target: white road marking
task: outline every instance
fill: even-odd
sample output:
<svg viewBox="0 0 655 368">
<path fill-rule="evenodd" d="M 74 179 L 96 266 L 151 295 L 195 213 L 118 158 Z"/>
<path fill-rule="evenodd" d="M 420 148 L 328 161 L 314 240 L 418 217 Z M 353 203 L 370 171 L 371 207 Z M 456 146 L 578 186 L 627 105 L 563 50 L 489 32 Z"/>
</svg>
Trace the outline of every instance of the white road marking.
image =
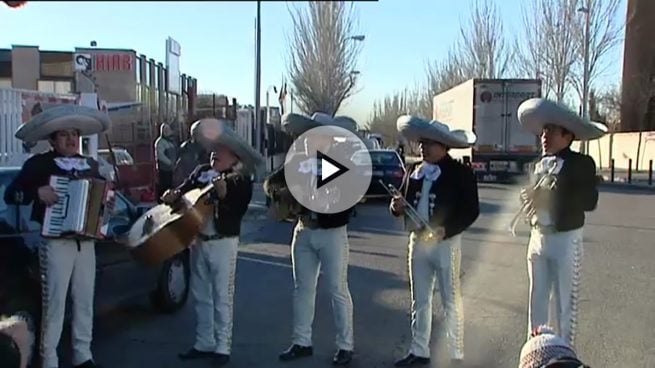
<svg viewBox="0 0 655 368">
<path fill-rule="evenodd" d="M 242 256 L 239 256 L 238 259 L 258 263 L 276 266 L 288 268 L 293 268 L 293 266 L 289 264 L 280 262 L 267 261 L 255 258 L 246 257 Z"/>
</svg>

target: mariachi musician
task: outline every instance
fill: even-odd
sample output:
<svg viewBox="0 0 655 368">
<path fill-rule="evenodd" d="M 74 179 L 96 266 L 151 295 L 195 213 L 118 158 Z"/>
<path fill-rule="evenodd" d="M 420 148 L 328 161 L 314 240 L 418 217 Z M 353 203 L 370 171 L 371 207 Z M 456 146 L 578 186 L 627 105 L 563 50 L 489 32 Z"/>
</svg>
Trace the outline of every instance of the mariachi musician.
<svg viewBox="0 0 655 368">
<path fill-rule="evenodd" d="M 294 144 L 304 144 L 305 154 L 298 153 L 267 178 L 264 184 L 265 191 L 271 200 L 272 215 L 280 219 L 292 218 L 296 222 L 291 246 L 294 282 L 293 303 L 293 333 L 291 346 L 279 355 L 279 360 L 288 361 L 313 355 L 312 336 L 312 326 L 314 318 L 317 281 L 319 267 L 323 270 L 331 295 L 334 316 L 337 332 L 336 340 L 337 350 L 333 358 L 333 365 L 346 365 L 352 360 L 354 343 L 353 338 L 353 306 L 347 280 L 347 268 L 349 253 L 349 245 L 347 235 L 347 227 L 352 209 L 333 214 L 313 212 L 299 204 L 290 193 L 288 186 L 285 177 L 285 170 L 302 171 L 312 159 L 308 157 L 310 149 L 327 153 L 332 145 L 334 136 L 318 134 L 311 137 L 311 142 L 297 139 L 312 128 L 331 126 L 348 127 L 346 119 L 337 120 L 326 114 L 316 113 L 310 118 L 297 114 L 289 113 L 282 117 L 282 128 L 295 139 Z M 283 213 L 275 213 L 278 209 Z"/>
<path fill-rule="evenodd" d="M 521 190 L 522 211 L 531 227 L 527 258 L 527 263 L 530 283 L 529 304 L 528 335 L 537 327 L 549 322 L 550 292 L 554 293 L 554 300 L 557 304 L 557 331 L 569 344 L 574 345 L 578 310 L 577 300 L 580 277 L 580 265 L 583 251 L 582 247 L 585 212 L 596 209 L 598 198 L 596 167 L 592 157 L 570 150 L 573 140 L 591 140 L 601 138 L 607 130 L 606 126 L 598 123 L 584 121 L 576 114 L 560 104 L 542 98 L 534 98 L 523 102 L 518 109 L 518 119 L 523 127 L 541 138 L 543 156 L 537 161 L 531 174 L 531 186 Z"/>
<path fill-rule="evenodd" d="M 253 183 L 251 176 L 264 162 L 264 158 L 232 130 L 222 120 L 210 119 L 203 119 L 195 122 L 193 130 L 198 130 L 207 136 L 205 143 L 210 153 L 210 164 L 200 164 L 179 187 L 164 193 L 162 200 L 166 204 L 175 206 L 183 194 L 191 190 L 213 185 L 214 189 L 209 196 L 214 205 L 213 216 L 207 219 L 203 228 L 198 236 L 198 243 L 191 248 L 191 291 L 195 301 L 195 308 L 197 320 L 195 344 L 186 352 L 179 354 L 180 359 L 187 360 L 211 358 L 215 366 L 222 366 L 228 363 L 230 359 L 232 337 L 234 282 L 241 223 L 252 197 Z"/>
<path fill-rule="evenodd" d="M 111 124 L 107 114 L 91 108 L 75 105 L 60 105 L 43 111 L 21 126 L 15 134 L 16 138 L 28 142 L 48 140 L 53 149 L 33 156 L 24 163 L 20 172 L 6 190 L 5 199 L 8 203 L 26 205 L 33 202 L 31 219 L 43 225 L 46 207 L 56 204 L 59 196 L 48 183 L 52 175 L 80 178 L 94 178 L 105 180 L 99 173 L 97 160 L 80 154 L 80 136 L 97 134 L 107 130 Z M 75 368 L 96 368 L 91 350 L 93 324 L 96 265 L 94 241 L 87 238 L 63 237 L 47 239 L 39 248 L 40 265 L 42 284 L 42 308 L 40 350 L 43 368 L 59 368 L 57 348 L 62 332 L 67 292 L 70 283 L 73 313 L 72 329 L 73 361 Z M 114 203 L 107 203 L 108 208 L 112 207 Z"/>
<path fill-rule="evenodd" d="M 450 356 L 455 365 L 464 359 L 463 333 L 464 323 L 462 295 L 460 290 L 461 234 L 479 217 L 479 204 L 476 178 L 470 168 L 454 160 L 449 153 L 449 149 L 468 148 L 476 141 L 474 133 L 458 130 L 450 131 L 448 126 L 437 121 L 430 122 L 413 116 L 400 116 L 397 122 L 398 132 L 407 140 L 420 142 L 422 161 L 410 166 L 400 189 L 401 196 L 393 196 L 390 209 L 394 217 L 409 214 L 408 204 L 422 220 L 414 223 L 410 229 L 408 261 L 410 268 L 410 280 L 412 303 L 411 323 L 412 339 L 409 353 L 394 364 L 399 367 L 430 364 L 430 341 L 432 322 L 432 299 L 436 276 L 446 315 L 446 331 L 450 341 Z"/>
</svg>

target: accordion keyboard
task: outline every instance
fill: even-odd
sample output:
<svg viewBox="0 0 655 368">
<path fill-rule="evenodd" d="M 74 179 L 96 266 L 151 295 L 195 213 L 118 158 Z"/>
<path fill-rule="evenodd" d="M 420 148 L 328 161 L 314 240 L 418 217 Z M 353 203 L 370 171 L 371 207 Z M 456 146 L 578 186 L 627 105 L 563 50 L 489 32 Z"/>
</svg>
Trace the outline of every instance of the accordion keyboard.
<svg viewBox="0 0 655 368">
<path fill-rule="evenodd" d="M 86 207 L 87 195 L 89 188 L 89 181 L 85 180 L 72 180 L 66 177 L 58 176 L 51 176 L 50 183 L 58 197 L 57 203 L 52 206 L 47 208 L 44 219 L 42 235 L 55 237 L 63 234 L 61 233 L 78 232 L 83 230 L 86 213 Z"/>
</svg>

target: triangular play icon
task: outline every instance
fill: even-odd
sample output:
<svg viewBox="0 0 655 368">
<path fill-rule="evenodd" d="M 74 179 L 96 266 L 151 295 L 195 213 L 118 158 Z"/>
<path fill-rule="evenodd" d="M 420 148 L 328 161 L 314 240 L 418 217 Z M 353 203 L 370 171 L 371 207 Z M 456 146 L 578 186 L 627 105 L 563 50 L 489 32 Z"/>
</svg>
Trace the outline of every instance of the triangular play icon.
<svg viewBox="0 0 655 368">
<path fill-rule="evenodd" d="M 318 164 L 321 169 L 317 172 L 321 174 L 317 176 L 317 189 L 321 188 L 324 185 L 335 179 L 345 173 L 350 169 L 343 165 L 321 152 L 317 150 L 317 158 Z"/>
</svg>

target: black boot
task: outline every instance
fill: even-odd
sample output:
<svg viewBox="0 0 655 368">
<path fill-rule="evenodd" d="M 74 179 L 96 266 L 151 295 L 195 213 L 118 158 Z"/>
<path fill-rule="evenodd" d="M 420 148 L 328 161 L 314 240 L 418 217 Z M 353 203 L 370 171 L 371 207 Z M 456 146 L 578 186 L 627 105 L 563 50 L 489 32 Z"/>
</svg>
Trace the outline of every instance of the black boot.
<svg viewBox="0 0 655 368">
<path fill-rule="evenodd" d="M 310 346 L 302 346 L 294 344 L 278 356 L 281 361 L 289 361 L 304 357 L 313 356 L 313 348 Z"/>
<path fill-rule="evenodd" d="M 212 358 L 215 354 L 211 352 L 200 351 L 194 348 L 192 348 L 187 351 L 183 353 L 178 354 L 178 357 L 182 360 L 188 360 L 207 359 Z"/>
<path fill-rule="evenodd" d="M 430 363 L 430 359 L 428 358 L 421 357 L 415 356 L 416 355 L 410 353 L 405 357 L 395 362 L 395 366 L 398 367 L 406 367 L 419 366 L 426 365 Z"/>
<path fill-rule="evenodd" d="M 82 364 L 74 366 L 74 368 L 100 368 L 100 366 L 96 365 L 94 361 L 92 360 L 88 360 L 82 363 Z"/>
<path fill-rule="evenodd" d="M 230 359 L 230 355 L 222 354 L 217 354 L 219 353 L 215 354 L 212 363 L 212 367 L 221 367 L 229 363 Z"/>
<path fill-rule="evenodd" d="M 353 354 L 353 352 L 348 350 L 339 349 L 335 354 L 333 358 L 332 364 L 334 365 L 343 366 L 347 365 L 351 362 Z"/>
</svg>

